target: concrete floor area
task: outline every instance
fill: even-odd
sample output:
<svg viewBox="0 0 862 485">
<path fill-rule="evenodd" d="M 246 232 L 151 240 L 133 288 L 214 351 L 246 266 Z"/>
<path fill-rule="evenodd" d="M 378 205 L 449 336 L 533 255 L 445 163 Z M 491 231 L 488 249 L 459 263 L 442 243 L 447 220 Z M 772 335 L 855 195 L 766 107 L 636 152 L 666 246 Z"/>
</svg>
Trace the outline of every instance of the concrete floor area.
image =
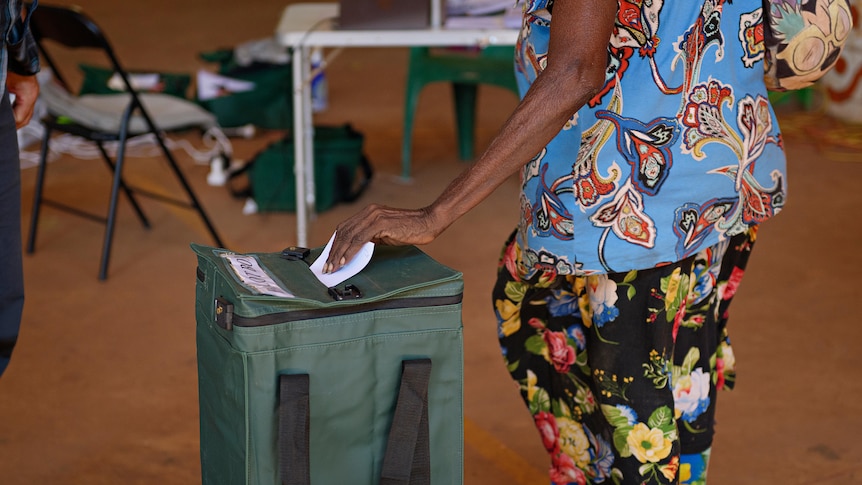
<svg viewBox="0 0 862 485">
<path fill-rule="evenodd" d="M 141 229 L 127 204 L 121 205 L 109 280 L 96 280 L 102 226 L 46 208 L 36 253 L 25 258 L 27 300 L 20 340 L 9 369 L 0 381 L 0 485 L 182 485 L 200 483 L 197 386 L 194 332 L 194 258 L 189 242 L 212 243 L 198 219 L 190 212 L 144 200 L 153 228 Z M 862 269 L 860 217 L 862 168 L 860 129 L 828 118 L 815 111 L 801 112 L 790 104 L 780 110 L 790 162 L 790 196 L 783 213 L 763 226 L 746 279 L 735 301 L 730 324 L 739 370 L 736 390 L 719 395 L 717 434 L 710 471 L 710 485 L 841 485 L 862 483 L 862 416 L 862 330 L 854 309 L 862 294 L 855 279 Z M 495 323 L 489 299 L 500 246 L 517 221 L 517 187 L 512 179 L 424 250 L 465 275 L 465 483 L 469 485 L 546 485 L 548 461 L 533 424 L 503 366 L 497 345 Z M 465 165 L 457 159 L 450 93 L 445 85 L 433 86 L 423 92 L 416 121 L 413 180 L 399 179 L 402 104 L 406 49 L 345 49 L 328 72 L 330 108 L 315 118 L 320 125 L 349 122 L 366 136 L 366 152 L 377 170 L 370 189 L 356 204 L 339 206 L 318 216 L 311 226 L 311 245 L 324 245 L 337 223 L 369 202 L 413 208 L 429 203 Z M 197 53 L 270 35 L 286 2 L 209 0 L 126 2 L 82 0 L 78 3 L 100 23 L 129 68 L 189 72 L 207 66 L 197 59 Z M 206 185 L 207 168 L 179 151 L 178 159 L 229 248 L 239 251 L 277 251 L 295 242 L 295 216 L 284 213 L 242 215 L 243 201 L 232 197 L 226 188 Z M 61 156 L 52 163 L 47 190 L 97 209 L 106 205 L 109 177 L 101 162 Z M 517 101 L 511 93 L 494 87 L 480 90 L 477 147 L 484 147 Z M 173 191 L 172 181 L 159 158 L 131 159 L 127 178 L 139 185 Z M 252 140 L 234 140 L 237 158 L 247 159 L 281 133 L 263 132 Z M 35 169 L 23 170 L 24 230 L 28 228 Z M 189 132 L 178 137 L 199 145 L 199 137 Z"/>
</svg>

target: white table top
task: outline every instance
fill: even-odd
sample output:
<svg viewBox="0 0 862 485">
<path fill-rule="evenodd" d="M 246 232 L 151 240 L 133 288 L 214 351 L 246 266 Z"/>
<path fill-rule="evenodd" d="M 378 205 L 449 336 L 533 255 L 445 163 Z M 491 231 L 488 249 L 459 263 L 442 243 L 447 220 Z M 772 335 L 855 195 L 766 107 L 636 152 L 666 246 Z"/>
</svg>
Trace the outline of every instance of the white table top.
<svg viewBox="0 0 862 485">
<path fill-rule="evenodd" d="M 481 45 L 514 45 L 517 39 L 518 30 L 505 28 L 495 29 L 459 29 L 435 28 L 408 30 L 337 30 L 336 26 L 339 15 L 339 5 L 335 3 L 300 3 L 290 5 L 284 11 L 275 32 L 278 42 L 285 46 L 356 47 L 430 46 Z"/>
<path fill-rule="evenodd" d="M 313 129 L 309 83 L 310 77 L 308 56 L 310 49 L 320 47 L 342 48 L 346 47 L 475 46 L 498 45 L 515 45 L 519 33 L 517 29 L 503 28 L 452 28 L 430 27 L 426 29 L 406 30 L 338 30 L 339 3 L 296 3 L 286 7 L 276 29 L 275 38 L 279 44 L 292 49 L 293 71 L 294 131 L 294 165 L 296 176 L 297 216 L 297 245 L 307 246 L 307 222 L 314 210 Z"/>
</svg>

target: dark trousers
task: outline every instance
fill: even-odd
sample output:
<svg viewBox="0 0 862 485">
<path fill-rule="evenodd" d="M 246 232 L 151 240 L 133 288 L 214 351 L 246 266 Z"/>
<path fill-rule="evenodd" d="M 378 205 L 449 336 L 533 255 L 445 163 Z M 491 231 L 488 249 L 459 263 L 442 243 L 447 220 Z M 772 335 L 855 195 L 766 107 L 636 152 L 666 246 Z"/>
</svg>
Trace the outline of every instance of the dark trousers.
<svg viewBox="0 0 862 485">
<path fill-rule="evenodd" d="M 0 376 L 7 366 L 18 336 L 24 301 L 21 231 L 21 212 L 20 167 L 16 129 L 7 92 L 3 96 L 0 105 Z"/>
</svg>

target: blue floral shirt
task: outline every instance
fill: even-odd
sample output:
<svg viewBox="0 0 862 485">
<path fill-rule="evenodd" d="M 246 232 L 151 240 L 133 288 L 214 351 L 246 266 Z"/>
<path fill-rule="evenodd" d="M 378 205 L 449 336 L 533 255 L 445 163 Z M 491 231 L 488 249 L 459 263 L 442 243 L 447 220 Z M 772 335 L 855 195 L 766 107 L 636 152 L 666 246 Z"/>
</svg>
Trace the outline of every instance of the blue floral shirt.
<svg viewBox="0 0 862 485">
<path fill-rule="evenodd" d="M 681 260 L 766 220 L 783 208 L 786 192 L 785 158 L 780 132 L 764 86 L 762 0 L 704 0 L 621 0 L 609 47 L 605 86 L 589 103 L 573 115 L 561 132 L 521 171 L 521 222 L 518 233 L 524 276 L 551 269 L 560 274 L 595 274 L 643 269 Z M 548 11 L 550 0 L 527 1 L 525 19 L 516 50 L 516 73 L 522 95 L 545 66 L 552 15 Z"/>
</svg>

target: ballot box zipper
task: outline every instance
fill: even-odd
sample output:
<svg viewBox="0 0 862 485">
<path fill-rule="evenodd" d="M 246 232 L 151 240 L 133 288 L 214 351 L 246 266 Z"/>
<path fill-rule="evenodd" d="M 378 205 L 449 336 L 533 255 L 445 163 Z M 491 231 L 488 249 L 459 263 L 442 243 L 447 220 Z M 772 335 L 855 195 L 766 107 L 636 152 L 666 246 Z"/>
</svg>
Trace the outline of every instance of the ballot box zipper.
<svg viewBox="0 0 862 485">
<path fill-rule="evenodd" d="M 460 304 L 463 298 L 463 294 L 429 297 L 412 297 L 369 302 L 352 305 L 344 305 L 320 308 L 279 312 L 253 317 L 245 317 L 234 313 L 234 304 L 222 297 L 215 298 L 214 322 L 220 327 L 229 331 L 235 326 L 240 327 L 259 327 L 311 319 L 333 317 L 383 310 L 429 307 L 436 307 Z"/>
</svg>

